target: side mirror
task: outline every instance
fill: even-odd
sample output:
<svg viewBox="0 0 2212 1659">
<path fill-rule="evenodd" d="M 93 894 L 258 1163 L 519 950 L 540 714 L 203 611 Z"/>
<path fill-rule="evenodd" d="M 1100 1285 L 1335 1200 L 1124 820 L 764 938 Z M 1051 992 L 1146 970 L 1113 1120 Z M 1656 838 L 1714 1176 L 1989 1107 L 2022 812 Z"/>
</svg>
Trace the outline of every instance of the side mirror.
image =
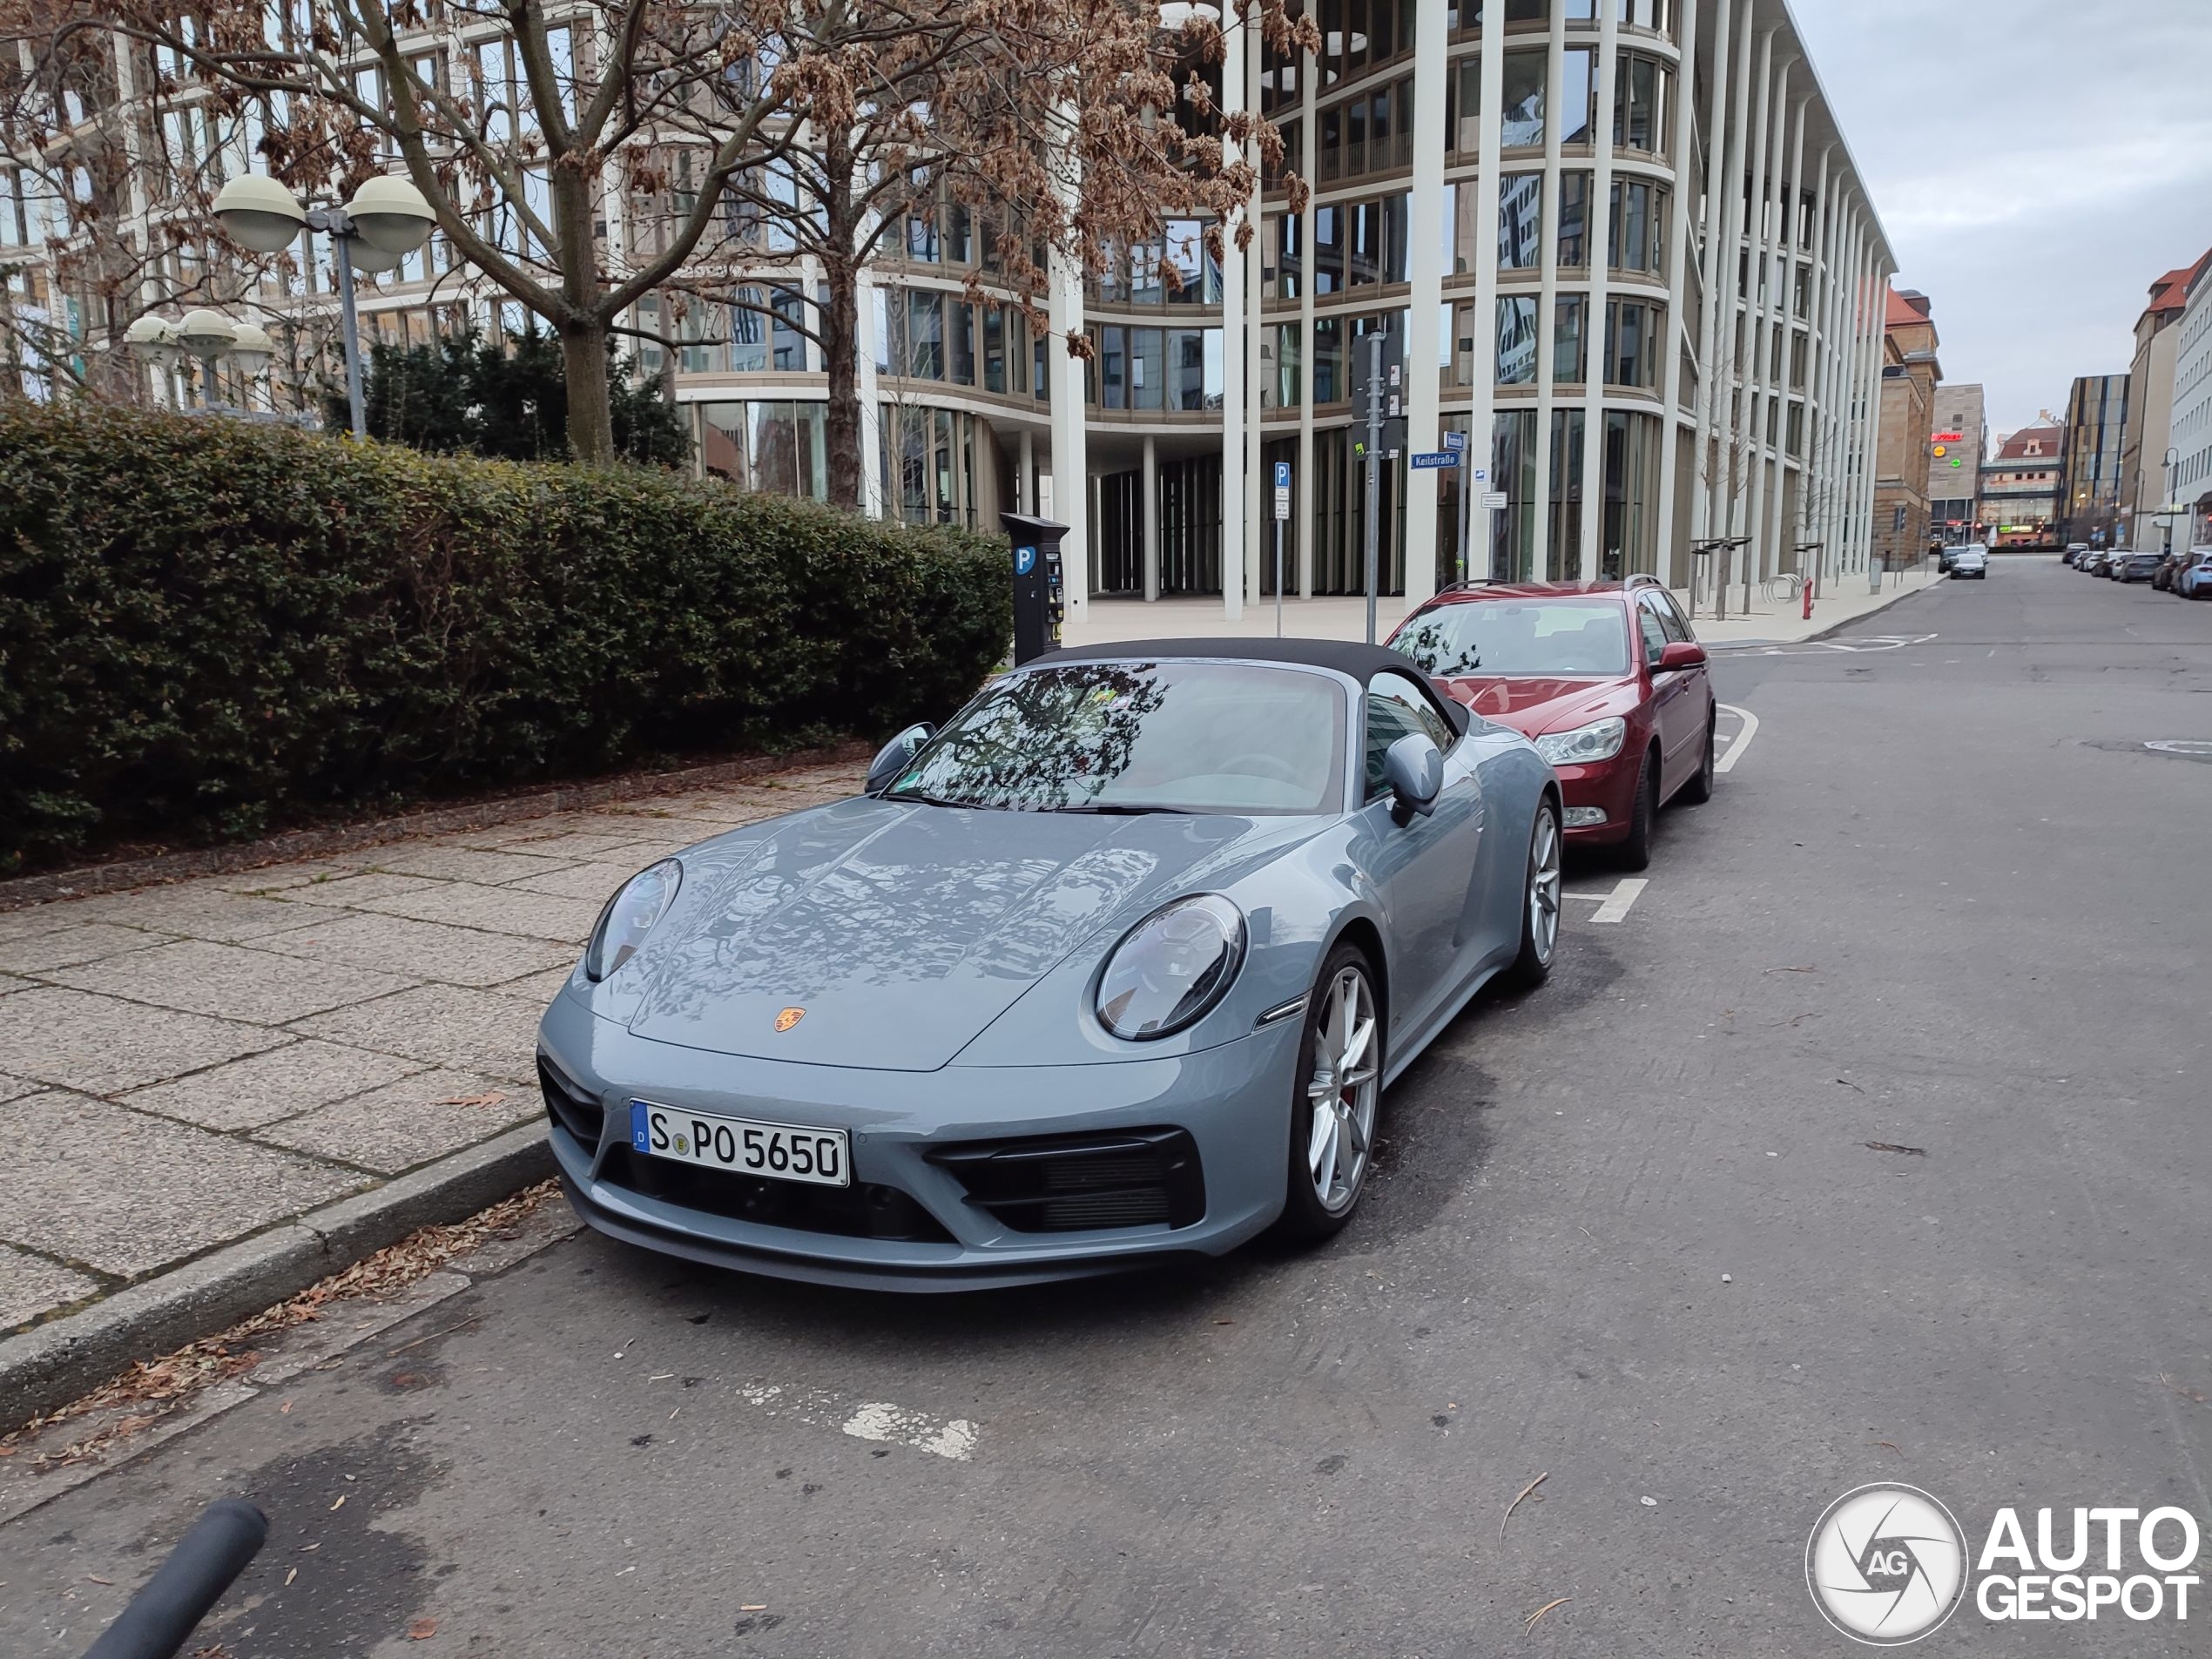
<svg viewBox="0 0 2212 1659">
<path fill-rule="evenodd" d="M 1654 672 L 1676 671 L 1706 665 L 1709 659 L 1705 649 L 1698 643 L 1677 641 L 1665 644 L 1658 662 L 1654 666 Z"/>
<path fill-rule="evenodd" d="M 876 753 L 868 768 L 863 792 L 869 796 L 878 796 L 887 790 L 927 741 L 934 735 L 935 728 L 928 723 L 918 723 L 898 733 Z"/>
<path fill-rule="evenodd" d="M 1443 785 L 1443 757 L 1434 742 L 1425 734 L 1413 733 L 1400 738 L 1392 744 L 1385 757 L 1385 779 L 1393 796 L 1393 813 L 1401 824 L 1415 814 L 1432 814 Z"/>
</svg>

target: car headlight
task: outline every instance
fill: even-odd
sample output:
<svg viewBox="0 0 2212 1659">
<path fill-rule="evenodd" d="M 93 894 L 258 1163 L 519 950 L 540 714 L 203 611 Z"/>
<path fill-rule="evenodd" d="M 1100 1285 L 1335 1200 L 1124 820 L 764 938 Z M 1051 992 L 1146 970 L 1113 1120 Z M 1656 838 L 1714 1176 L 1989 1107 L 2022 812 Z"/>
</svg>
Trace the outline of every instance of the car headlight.
<svg viewBox="0 0 2212 1659">
<path fill-rule="evenodd" d="M 597 983 L 621 968 L 640 949 L 648 934 L 667 912 L 680 887 L 683 871 L 678 860 L 668 858 L 631 878 L 607 903 L 598 917 L 586 950 L 583 965 L 587 978 Z"/>
<path fill-rule="evenodd" d="M 1611 759 L 1622 750 L 1627 730 L 1625 719 L 1619 717 L 1610 717 L 1568 732 L 1545 735 L 1535 739 L 1535 747 L 1545 760 L 1554 765 L 1592 764 Z"/>
<path fill-rule="evenodd" d="M 1181 898 L 1157 910 L 1129 931 L 1109 956 L 1098 988 L 1096 1010 L 1101 1022 L 1116 1035 L 1132 1042 L 1162 1038 L 1192 1024 L 1217 1003 L 1237 975 L 1245 950 L 1247 928 L 1241 911 L 1227 899 L 1212 894 Z"/>
</svg>

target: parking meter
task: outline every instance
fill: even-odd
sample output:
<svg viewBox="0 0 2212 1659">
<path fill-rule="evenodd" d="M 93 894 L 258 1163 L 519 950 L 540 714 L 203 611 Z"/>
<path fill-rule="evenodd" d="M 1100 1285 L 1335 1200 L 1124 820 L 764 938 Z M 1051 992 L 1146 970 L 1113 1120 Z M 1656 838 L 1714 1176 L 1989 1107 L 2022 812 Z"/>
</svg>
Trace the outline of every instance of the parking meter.
<svg viewBox="0 0 2212 1659">
<path fill-rule="evenodd" d="M 1055 521 L 1007 512 L 1001 516 L 1012 542 L 1013 602 L 1015 641 L 1014 661 L 1016 667 L 1060 645 L 1064 609 L 1064 584 L 1061 543 L 1069 527 Z"/>
</svg>

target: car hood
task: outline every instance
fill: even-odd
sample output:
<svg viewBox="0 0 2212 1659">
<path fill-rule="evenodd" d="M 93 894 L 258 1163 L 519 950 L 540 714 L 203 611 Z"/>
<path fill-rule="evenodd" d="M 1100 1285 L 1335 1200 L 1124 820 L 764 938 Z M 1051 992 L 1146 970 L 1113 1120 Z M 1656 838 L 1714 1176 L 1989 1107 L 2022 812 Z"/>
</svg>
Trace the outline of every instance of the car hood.
<svg viewBox="0 0 2212 1659">
<path fill-rule="evenodd" d="M 1508 726 L 1530 738 L 1584 724 L 1615 710 L 1608 707 L 1620 697 L 1625 683 L 1618 678 L 1532 677 L 1453 677 L 1444 682 L 1453 695 L 1486 719 Z"/>
<path fill-rule="evenodd" d="M 608 1010 L 644 1038 L 736 1055 L 887 1069 L 929 1070 L 944 1065 L 1071 951 L 1091 941 L 1101 952 L 1151 907 L 1187 892 L 1226 884 L 1238 869 L 1324 820 L 1167 813 L 1132 816 L 981 811 L 859 799 L 792 816 L 761 832 L 741 831 L 682 854 L 685 874 L 678 903 L 635 959 L 607 983 Z"/>
</svg>

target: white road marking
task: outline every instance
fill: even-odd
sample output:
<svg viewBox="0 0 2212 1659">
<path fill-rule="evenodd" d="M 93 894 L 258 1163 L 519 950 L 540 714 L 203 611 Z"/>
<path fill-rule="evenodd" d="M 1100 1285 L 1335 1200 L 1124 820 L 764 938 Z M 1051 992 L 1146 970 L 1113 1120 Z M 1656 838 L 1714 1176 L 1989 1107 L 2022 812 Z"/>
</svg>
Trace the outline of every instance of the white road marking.
<svg viewBox="0 0 2212 1659">
<path fill-rule="evenodd" d="M 1623 921 L 1649 883 L 1646 878 L 1626 878 L 1620 881 L 1591 917 L 1593 924 L 1616 924 Z"/>
<path fill-rule="evenodd" d="M 1757 716 L 1747 709 L 1734 705 L 1716 705 L 1717 711 L 1738 717 L 1742 728 L 1731 741 L 1725 753 L 1717 759 L 1715 767 L 1716 773 L 1726 773 L 1732 770 L 1757 732 L 1760 723 Z"/>
<path fill-rule="evenodd" d="M 976 1425 L 968 1420 L 940 1418 L 887 1402 L 853 1402 L 849 1397 L 822 1391 L 788 1389 L 779 1384 L 741 1385 L 737 1391 L 741 1399 L 772 1415 L 787 1414 L 813 1427 L 836 1427 L 844 1433 L 867 1441 L 902 1445 L 954 1460 L 971 1460 L 980 1439 Z"/>
</svg>

